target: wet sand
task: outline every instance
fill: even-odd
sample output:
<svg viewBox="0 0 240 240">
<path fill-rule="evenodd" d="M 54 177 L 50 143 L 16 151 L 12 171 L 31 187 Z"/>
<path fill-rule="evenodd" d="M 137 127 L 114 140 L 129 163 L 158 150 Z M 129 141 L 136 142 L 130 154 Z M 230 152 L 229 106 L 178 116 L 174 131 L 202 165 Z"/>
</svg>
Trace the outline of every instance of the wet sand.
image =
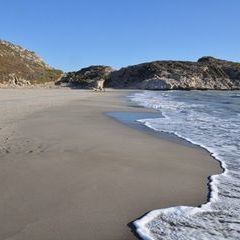
<svg viewBox="0 0 240 240">
<path fill-rule="evenodd" d="M 178 205 L 184 205 L 197 206 L 207 200 L 208 188 L 208 176 L 221 172 L 219 164 L 208 155 L 206 151 L 155 136 L 123 124 L 122 124 L 103 113 L 108 112 L 149 112 L 149 110 L 127 105 L 122 96 L 126 95 L 129 91 L 110 90 L 103 94 L 74 90 L 41 90 L 35 89 L 25 93 L 20 90 L 11 91 L 7 90 L 0 90 L 1 131 L 0 180 L 0 239 L 15 240 L 94 240 L 130 240 L 136 239 L 127 224 L 151 210 Z M 22 106 L 18 101 L 21 94 Z M 29 100 L 26 106 L 25 99 Z M 9 106 L 6 111 L 6 103 Z M 20 113 L 14 115 L 14 111 Z"/>
</svg>

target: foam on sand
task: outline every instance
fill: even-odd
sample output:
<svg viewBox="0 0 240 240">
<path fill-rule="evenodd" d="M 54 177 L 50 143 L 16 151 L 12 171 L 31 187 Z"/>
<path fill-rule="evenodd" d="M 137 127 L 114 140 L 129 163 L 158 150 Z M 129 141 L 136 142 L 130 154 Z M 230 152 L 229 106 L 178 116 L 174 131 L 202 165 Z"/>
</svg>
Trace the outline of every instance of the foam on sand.
<svg viewBox="0 0 240 240">
<path fill-rule="evenodd" d="M 137 233 L 144 239 L 211 239 L 215 240 L 226 239 L 240 239 L 240 175 L 239 171 L 240 165 L 240 123 L 239 119 L 240 105 L 240 92 L 214 92 L 210 91 L 206 92 L 194 91 L 189 92 L 181 91 L 157 92 L 145 92 L 130 96 L 133 101 L 145 107 L 157 109 L 164 115 L 164 118 L 146 119 L 138 120 L 143 124 L 157 131 L 172 133 L 193 143 L 207 149 L 214 158 L 221 162 L 221 165 L 224 170 L 223 174 L 211 176 L 209 184 L 210 190 L 209 202 L 198 207 L 180 206 L 152 211 L 140 219 L 134 222 Z"/>
</svg>

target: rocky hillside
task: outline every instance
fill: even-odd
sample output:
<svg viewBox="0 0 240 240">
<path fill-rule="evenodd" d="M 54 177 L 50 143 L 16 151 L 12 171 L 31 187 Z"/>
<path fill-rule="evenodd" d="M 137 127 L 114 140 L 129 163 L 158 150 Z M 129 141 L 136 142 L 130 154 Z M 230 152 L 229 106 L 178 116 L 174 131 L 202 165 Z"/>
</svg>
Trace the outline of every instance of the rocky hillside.
<svg viewBox="0 0 240 240">
<path fill-rule="evenodd" d="M 82 88 L 87 88 L 92 87 L 98 78 L 106 78 L 106 87 L 119 88 L 130 88 L 156 90 L 181 89 L 191 90 L 192 89 L 212 89 L 227 90 L 240 89 L 240 63 L 236 63 L 217 59 L 212 57 L 202 57 L 197 62 L 177 61 L 157 61 L 130 66 L 114 71 L 110 66 L 93 66 L 79 70 L 81 71 L 67 73 L 60 82 L 73 83 Z"/>
<path fill-rule="evenodd" d="M 172 61 L 158 61 L 131 66 L 123 68 L 118 71 L 112 72 L 108 85 L 108 86 L 118 88 L 135 88 L 155 90 L 168 89 L 218 89 L 222 90 L 233 89 L 240 89 L 240 63 L 236 63 L 217 59 L 210 57 L 202 57 L 196 62 Z"/>
<path fill-rule="evenodd" d="M 66 84 L 73 87 L 87 88 L 91 88 L 95 86 L 97 80 L 102 79 L 108 79 L 113 69 L 108 66 L 98 65 L 96 66 L 91 66 L 86 68 L 82 68 L 80 71 L 66 73 L 56 84 L 60 85 L 65 84 Z"/>
<path fill-rule="evenodd" d="M 48 65 L 38 56 L 33 52 L 23 48 L 19 46 L 6 41 L 0 40 L 0 83 L 10 85 L 17 85 L 21 86 L 24 85 L 37 84 L 56 81 L 61 75 L 63 71 L 57 70 L 52 68 Z"/>
</svg>

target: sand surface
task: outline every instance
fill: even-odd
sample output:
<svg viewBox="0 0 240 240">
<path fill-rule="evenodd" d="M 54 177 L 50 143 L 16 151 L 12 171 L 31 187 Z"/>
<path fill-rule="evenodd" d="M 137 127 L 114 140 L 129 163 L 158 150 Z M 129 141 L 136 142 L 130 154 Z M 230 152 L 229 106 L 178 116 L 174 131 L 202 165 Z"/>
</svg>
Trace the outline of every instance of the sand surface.
<svg viewBox="0 0 240 240">
<path fill-rule="evenodd" d="M 102 113 L 112 111 L 149 111 L 143 109 L 127 106 L 121 96 L 126 95 L 126 91 L 108 91 L 103 94 L 77 90 L 51 89 L 34 89 L 28 90 L 19 89 L 15 90 L 0 90 L 0 151 L 0 240 L 9 240 L 130 240 L 136 239 L 127 224 L 150 210 L 179 205 L 187 205 L 196 206 L 206 201 L 208 191 L 207 186 L 207 176 L 220 172 L 219 164 L 208 156 L 206 152 L 200 149 L 192 148 L 153 136 L 115 121 Z"/>
</svg>

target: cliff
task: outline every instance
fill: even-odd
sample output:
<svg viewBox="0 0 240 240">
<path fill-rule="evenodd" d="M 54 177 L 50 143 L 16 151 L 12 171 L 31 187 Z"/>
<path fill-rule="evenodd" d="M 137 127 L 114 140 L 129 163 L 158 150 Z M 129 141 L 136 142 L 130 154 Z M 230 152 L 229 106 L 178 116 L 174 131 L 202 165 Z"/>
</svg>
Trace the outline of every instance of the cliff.
<svg viewBox="0 0 240 240">
<path fill-rule="evenodd" d="M 38 56 L 33 52 L 23 48 L 19 46 L 6 41 L 0 40 L 0 83 L 8 85 L 19 86 L 35 84 L 39 84 L 49 82 L 53 82 L 57 80 L 61 75 L 62 71 L 54 69 L 47 64 Z"/>
</svg>

